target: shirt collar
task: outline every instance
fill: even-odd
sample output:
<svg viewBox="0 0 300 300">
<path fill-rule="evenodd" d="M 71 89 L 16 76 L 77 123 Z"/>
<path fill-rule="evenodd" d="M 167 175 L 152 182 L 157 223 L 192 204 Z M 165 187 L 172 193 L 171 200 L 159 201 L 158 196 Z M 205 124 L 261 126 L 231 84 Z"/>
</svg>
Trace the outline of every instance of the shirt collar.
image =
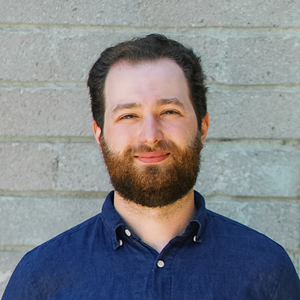
<svg viewBox="0 0 300 300">
<path fill-rule="evenodd" d="M 120 246 L 119 241 L 117 234 L 117 229 L 121 226 L 125 226 L 125 224 L 121 217 L 115 209 L 113 204 L 114 200 L 114 191 L 111 191 L 107 196 L 103 205 L 102 210 L 102 218 L 104 225 L 108 231 L 111 238 L 114 250 L 118 248 Z"/>
<path fill-rule="evenodd" d="M 101 214 L 104 225 L 108 231 L 112 241 L 113 248 L 117 249 L 120 245 L 117 233 L 117 229 L 123 225 L 125 228 L 125 224 L 121 217 L 115 209 L 113 204 L 114 198 L 114 191 L 111 191 L 107 196 L 103 205 L 102 210 L 102 214 Z M 207 220 L 207 212 L 205 206 L 205 201 L 202 195 L 196 191 L 194 191 L 194 198 L 195 204 L 197 208 L 197 211 L 194 217 L 191 221 L 187 229 L 191 226 L 197 225 L 197 229 L 196 238 L 195 242 L 202 243 L 201 237 L 205 229 Z"/>
<path fill-rule="evenodd" d="M 194 191 L 194 199 L 197 210 L 197 211 L 194 217 L 191 221 L 190 224 L 194 223 L 198 224 L 198 229 L 196 234 L 196 238 L 195 242 L 201 243 L 202 242 L 201 238 L 205 230 L 207 221 L 207 211 L 205 207 L 205 202 L 204 198 L 201 194 L 196 191 Z"/>
</svg>

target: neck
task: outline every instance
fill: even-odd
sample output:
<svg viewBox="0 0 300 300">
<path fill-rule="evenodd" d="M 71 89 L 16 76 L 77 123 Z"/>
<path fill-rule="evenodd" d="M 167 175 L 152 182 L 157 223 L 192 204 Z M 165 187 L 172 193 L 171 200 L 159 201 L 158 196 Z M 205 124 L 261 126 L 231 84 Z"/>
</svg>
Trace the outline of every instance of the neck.
<svg viewBox="0 0 300 300">
<path fill-rule="evenodd" d="M 192 188 L 186 196 L 172 204 L 162 207 L 151 208 L 142 206 L 130 201 L 123 199 L 115 190 L 114 203 L 115 208 L 122 218 L 128 227 L 146 243 L 159 252 L 165 247 L 172 238 L 183 233 L 189 223 L 196 213 L 196 209 L 194 201 L 194 193 Z"/>
</svg>

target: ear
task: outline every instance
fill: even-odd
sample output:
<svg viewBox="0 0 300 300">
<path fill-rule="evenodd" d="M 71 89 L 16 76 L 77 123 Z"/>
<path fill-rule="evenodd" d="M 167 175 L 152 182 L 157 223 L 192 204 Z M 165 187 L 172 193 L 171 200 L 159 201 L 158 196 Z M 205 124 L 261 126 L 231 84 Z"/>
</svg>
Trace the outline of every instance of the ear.
<svg viewBox="0 0 300 300">
<path fill-rule="evenodd" d="M 209 115 L 208 112 L 202 120 L 201 131 L 201 139 L 202 143 L 204 143 L 206 138 L 209 126 Z"/>
<path fill-rule="evenodd" d="M 93 127 L 94 135 L 100 149 L 101 149 L 100 140 L 101 130 L 98 126 L 95 120 L 93 120 Z"/>
</svg>

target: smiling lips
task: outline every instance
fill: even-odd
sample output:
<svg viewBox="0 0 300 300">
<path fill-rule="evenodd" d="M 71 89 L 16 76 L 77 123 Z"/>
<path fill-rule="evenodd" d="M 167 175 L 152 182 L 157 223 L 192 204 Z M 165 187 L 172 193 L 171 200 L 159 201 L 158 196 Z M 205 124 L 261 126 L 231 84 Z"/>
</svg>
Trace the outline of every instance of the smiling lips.
<svg viewBox="0 0 300 300">
<path fill-rule="evenodd" d="M 134 157 L 136 158 L 140 161 L 146 163 L 157 163 L 162 161 L 166 159 L 170 154 L 169 152 L 163 151 L 157 151 L 153 152 L 149 152 L 141 153 Z"/>
</svg>

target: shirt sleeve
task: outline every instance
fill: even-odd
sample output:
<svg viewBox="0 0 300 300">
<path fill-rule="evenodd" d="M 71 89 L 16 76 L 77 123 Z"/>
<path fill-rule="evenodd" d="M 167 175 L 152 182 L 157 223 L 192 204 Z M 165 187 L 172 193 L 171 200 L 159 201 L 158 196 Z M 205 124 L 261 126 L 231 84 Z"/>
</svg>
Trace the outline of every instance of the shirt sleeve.
<svg viewBox="0 0 300 300">
<path fill-rule="evenodd" d="M 274 295 L 269 299 L 276 300 L 299 300 L 300 298 L 300 281 L 294 266 L 290 258 L 285 251 L 285 265 L 281 276 L 275 288 L 274 293 Z"/>
<path fill-rule="evenodd" d="M 28 254 L 26 254 L 19 263 L 13 273 L 10 279 L 2 297 L 2 300 L 20 300 L 29 299 L 33 300 L 42 298 L 38 294 L 38 290 L 35 284 L 35 280 L 34 280 L 28 260 Z"/>
</svg>

